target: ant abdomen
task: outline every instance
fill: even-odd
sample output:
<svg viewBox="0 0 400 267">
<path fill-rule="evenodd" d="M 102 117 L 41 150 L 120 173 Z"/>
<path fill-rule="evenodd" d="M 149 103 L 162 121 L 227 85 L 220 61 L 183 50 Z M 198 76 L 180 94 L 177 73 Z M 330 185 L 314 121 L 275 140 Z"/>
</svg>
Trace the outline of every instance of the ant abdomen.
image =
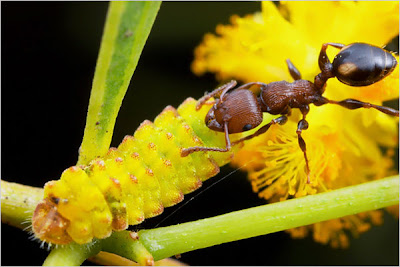
<svg viewBox="0 0 400 267">
<path fill-rule="evenodd" d="M 379 47 L 363 43 L 353 43 L 342 48 L 338 54 L 337 54 L 332 63 L 333 67 L 333 72 L 337 79 L 343 83 L 352 86 L 365 86 L 370 85 L 381 80 L 393 71 L 397 64 L 395 57 L 389 52 L 384 50 Z"/>
</svg>

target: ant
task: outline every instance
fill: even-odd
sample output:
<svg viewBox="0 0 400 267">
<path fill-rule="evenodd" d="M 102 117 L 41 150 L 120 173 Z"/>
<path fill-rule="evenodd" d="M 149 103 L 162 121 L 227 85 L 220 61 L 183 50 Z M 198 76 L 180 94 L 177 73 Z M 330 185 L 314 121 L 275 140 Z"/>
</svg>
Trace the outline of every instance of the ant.
<svg viewBox="0 0 400 267">
<path fill-rule="evenodd" d="M 214 151 L 225 152 L 230 151 L 232 145 L 251 139 L 266 132 L 274 124 L 284 125 L 293 108 L 298 108 L 302 114 L 302 118 L 298 123 L 297 129 L 298 143 L 304 155 L 306 165 L 307 183 L 310 183 L 310 172 L 306 150 L 306 144 L 301 135 L 303 130 L 309 129 L 306 117 L 309 111 L 309 105 L 313 104 L 317 106 L 328 104 L 336 104 L 348 109 L 369 108 L 374 108 L 386 114 L 399 117 L 399 111 L 391 108 L 372 104 L 353 99 L 347 99 L 340 101 L 330 100 L 322 96 L 325 90 L 327 79 L 335 77 L 342 83 L 352 86 L 367 86 L 379 81 L 391 73 L 397 65 L 397 61 L 391 53 L 376 46 L 364 43 L 354 43 L 347 45 L 336 43 L 323 43 L 318 60 L 321 73 L 314 77 L 314 83 L 310 81 L 301 79 L 301 74 L 289 59 L 286 60 L 289 72 L 295 82 L 280 81 L 267 84 L 260 82 L 253 82 L 245 84 L 228 93 L 232 89 L 236 86 L 237 82 L 233 80 L 199 99 L 195 110 L 200 109 L 204 103 L 212 97 L 219 96 L 205 118 L 206 126 L 213 130 L 225 133 L 226 148 L 202 147 L 191 147 L 182 150 L 181 155 L 184 157 L 196 151 Z M 244 132 L 254 128 L 261 124 L 263 120 L 263 111 L 275 115 L 281 115 L 256 131 L 256 132 L 231 144 L 229 134 Z M 340 50 L 331 64 L 326 52 L 329 45 Z M 249 89 L 253 86 L 260 87 L 260 93 L 258 97 Z"/>
</svg>

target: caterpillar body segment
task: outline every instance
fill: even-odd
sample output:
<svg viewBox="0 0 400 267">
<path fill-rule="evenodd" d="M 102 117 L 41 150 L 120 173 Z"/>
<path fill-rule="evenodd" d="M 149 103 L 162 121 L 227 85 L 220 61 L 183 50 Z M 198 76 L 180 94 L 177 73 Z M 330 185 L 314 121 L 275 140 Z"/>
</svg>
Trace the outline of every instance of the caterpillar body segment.
<svg viewBox="0 0 400 267">
<path fill-rule="evenodd" d="M 80 244 L 88 243 L 94 238 L 102 239 L 108 237 L 112 232 L 127 229 L 129 225 L 135 225 L 140 223 L 146 218 L 153 217 L 162 213 L 165 207 L 173 206 L 183 200 L 184 195 L 198 189 L 204 181 L 218 173 L 219 167 L 229 162 L 233 154 L 209 152 L 194 153 L 187 157 L 181 157 L 182 148 L 194 146 L 212 146 L 219 147 L 224 146 L 225 142 L 224 134 L 208 129 L 203 121 L 211 105 L 205 104 L 200 110 L 196 110 L 196 99 L 188 98 L 176 109 L 168 105 L 155 119 L 154 122 L 144 121 L 135 132 L 133 136 L 126 136 L 117 149 L 112 147 L 103 158 L 97 158 L 91 161 L 88 166 L 74 166 L 69 168 L 62 173 L 60 180 L 46 183 L 44 193 L 44 198 L 37 206 L 32 219 L 33 231 L 38 238 L 44 241 L 56 244 L 67 244 L 73 241 Z M 239 139 L 242 134 L 232 135 L 232 139 Z M 240 144 L 232 149 L 237 150 Z"/>
</svg>

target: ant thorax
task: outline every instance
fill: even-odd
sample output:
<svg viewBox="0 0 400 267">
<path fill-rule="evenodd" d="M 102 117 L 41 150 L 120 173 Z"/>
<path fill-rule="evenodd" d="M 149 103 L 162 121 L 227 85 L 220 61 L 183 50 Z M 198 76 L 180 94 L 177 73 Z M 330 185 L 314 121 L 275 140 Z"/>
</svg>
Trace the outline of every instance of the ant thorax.
<svg viewBox="0 0 400 267">
<path fill-rule="evenodd" d="M 294 82 L 290 83 L 286 81 L 273 82 L 266 85 L 262 90 L 261 94 L 261 98 L 263 111 L 267 112 L 274 115 L 281 114 L 288 114 L 288 108 L 301 108 L 314 102 L 314 101 L 319 94 L 315 87 L 313 83 L 307 80 L 295 80 Z"/>
</svg>

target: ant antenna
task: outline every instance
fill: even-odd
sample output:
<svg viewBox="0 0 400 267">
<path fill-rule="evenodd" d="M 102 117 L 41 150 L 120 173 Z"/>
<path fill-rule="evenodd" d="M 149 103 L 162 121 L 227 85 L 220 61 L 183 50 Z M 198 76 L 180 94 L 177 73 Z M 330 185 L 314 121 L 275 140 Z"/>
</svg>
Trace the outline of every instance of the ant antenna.
<svg viewBox="0 0 400 267">
<path fill-rule="evenodd" d="M 158 223 L 153 227 L 156 228 L 158 227 L 164 222 L 178 211 L 200 195 L 208 190 L 214 186 L 227 178 L 239 170 L 243 168 L 254 160 L 252 160 L 244 164 L 240 167 L 232 171 L 220 179 L 215 181 L 215 182 L 206 187 L 204 187 L 204 189 L 200 191 L 195 195 L 189 199 L 185 202 L 181 203 L 183 204 L 177 208 Z"/>
</svg>

